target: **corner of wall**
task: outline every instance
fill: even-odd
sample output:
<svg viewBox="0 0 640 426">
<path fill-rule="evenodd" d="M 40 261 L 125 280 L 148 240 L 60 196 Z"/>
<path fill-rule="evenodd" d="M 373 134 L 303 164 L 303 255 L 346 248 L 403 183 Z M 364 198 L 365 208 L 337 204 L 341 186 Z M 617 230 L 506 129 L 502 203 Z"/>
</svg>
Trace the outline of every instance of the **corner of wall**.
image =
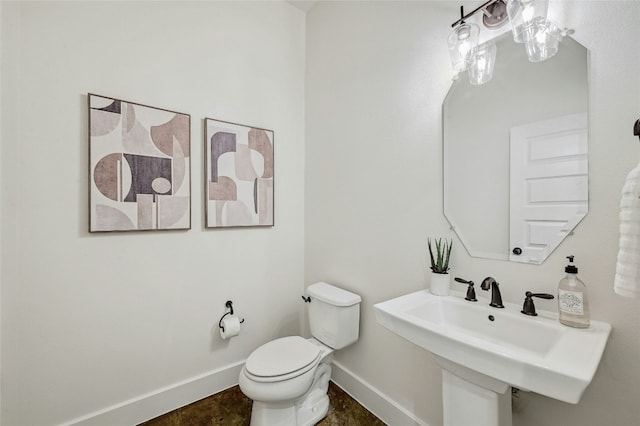
<svg viewBox="0 0 640 426">
<path fill-rule="evenodd" d="M 0 1 L 0 176 L 2 173 L 2 98 L 3 100 L 2 91 L 2 33 L 1 29 L 5 26 L 2 25 L 2 15 L 3 3 Z M 2 320 L 1 322 L 2 314 L 2 254 L 2 226 L 0 225 L 0 383 L 2 383 L 2 359 L 1 355 L 2 351 Z M 2 422 L 2 388 L 0 385 L 0 425 Z M 2 209 L 2 190 L 0 186 L 0 224 L 2 223 L 2 219 L 1 215 Z"/>
</svg>

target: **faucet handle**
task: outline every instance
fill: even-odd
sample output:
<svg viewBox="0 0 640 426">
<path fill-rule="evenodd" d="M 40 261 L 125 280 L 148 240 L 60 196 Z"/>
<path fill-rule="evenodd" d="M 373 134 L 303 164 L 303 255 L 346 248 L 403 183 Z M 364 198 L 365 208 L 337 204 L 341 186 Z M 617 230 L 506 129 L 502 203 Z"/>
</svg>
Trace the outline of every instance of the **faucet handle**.
<svg viewBox="0 0 640 426">
<path fill-rule="evenodd" d="M 553 294 L 543 293 L 533 293 L 528 290 L 525 294 L 525 298 L 523 306 L 521 313 L 531 316 L 537 316 L 534 303 L 532 297 L 536 297 L 549 300 L 554 298 Z"/>
<path fill-rule="evenodd" d="M 455 281 L 460 283 L 467 284 L 468 286 L 466 295 L 465 300 L 475 302 L 477 302 L 477 300 L 474 287 L 474 282 L 469 280 L 467 280 L 457 277 L 454 278 Z"/>
</svg>

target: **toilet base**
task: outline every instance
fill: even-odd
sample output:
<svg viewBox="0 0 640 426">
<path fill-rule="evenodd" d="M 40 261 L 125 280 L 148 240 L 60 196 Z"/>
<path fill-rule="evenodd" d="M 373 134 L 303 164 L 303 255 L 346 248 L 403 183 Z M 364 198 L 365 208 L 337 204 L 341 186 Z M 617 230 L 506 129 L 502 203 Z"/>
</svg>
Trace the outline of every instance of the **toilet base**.
<svg viewBox="0 0 640 426">
<path fill-rule="evenodd" d="M 265 403 L 267 402 L 253 401 L 250 426 L 265 426 L 270 424 L 277 425 L 295 425 L 296 420 L 295 405 L 285 402 L 273 402 Z"/>
<path fill-rule="evenodd" d="M 255 401 L 253 402 L 250 426 L 313 426 L 325 417 L 329 408 L 328 385 L 331 375 L 331 365 L 323 363 L 318 366 L 314 376 L 314 380 L 310 389 L 301 397 L 295 401 L 275 402 L 267 402 Z"/>
<path fill-rule="evenodd" d="M 330 405 L 329 397 L 326 392 L 323 392 L 319 389 L 312 391 L 302 405 L 296 408 L 296 426 L 313 426 L 321 420 L 327 415 Z"/>
</svg>

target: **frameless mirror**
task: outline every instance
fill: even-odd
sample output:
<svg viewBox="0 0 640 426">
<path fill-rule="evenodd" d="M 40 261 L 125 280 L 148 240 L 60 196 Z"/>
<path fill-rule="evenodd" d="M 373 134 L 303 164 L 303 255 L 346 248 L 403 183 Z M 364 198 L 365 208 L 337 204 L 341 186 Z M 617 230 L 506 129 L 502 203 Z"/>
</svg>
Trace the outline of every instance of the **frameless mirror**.
<svg viewBox="0 0 640 426">
<path fill-rule="evenodd" d="M 465 73 L 454 81 L 443 103 L 444 214 L 471 256 L 537 264 L 542 263 L 576 226 L 588 211 L 588 149 L 587 145 L 588 75 L 588 50 L 570 37 L 563 38 L 557 55 L 543 62 L 533 63 L 528 61 L 523 45 L 514 43 L 508 32 L 495 39 L 497 51 L 493 80 L 477 87 L 470 84 Z"/>
</svg>

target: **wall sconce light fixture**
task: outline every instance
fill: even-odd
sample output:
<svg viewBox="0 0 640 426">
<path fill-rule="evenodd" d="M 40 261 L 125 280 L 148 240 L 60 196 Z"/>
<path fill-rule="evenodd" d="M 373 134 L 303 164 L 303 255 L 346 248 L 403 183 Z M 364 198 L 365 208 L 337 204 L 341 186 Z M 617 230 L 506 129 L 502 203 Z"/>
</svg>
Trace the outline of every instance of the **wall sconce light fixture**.
<svg viewBox="0 0 640 426">
<path fill-rule="evenodd" d="M 453 29 L 448 39 L 448 44 L 451 59 L 456 79 L 460 72 L 467 70 L 471 84 L 483 84 L 491 80 L 496 56 L 496 47 L 494 43 L 488 42 L 478 46 L 479 26 L 464 21 L 480 11 L 484 14 L 482 20 L 485 27 L 492 29 L 500 27 L 509 21 L 515 43 L 523 43 L 529 60 L 533 62 L 543 61 L 557 54 L 559 42 L 565 34 L 555 25 L 547 20 L 548 0 L 489 0 L 465 16 L 463 7 L 460 8 L 461 18 L 452 24 Z"/>
<path fill-rule="evenodd" d="M 466 70 L 467 64 L 467 59 L 469 52 L 477 46 L 479 34 L 479 27 L 475 24 L 461 21 L 459 25 L 455 26 L 448 38 L 448 43 L 451 61 L 455 73 L 457 74 Z"/>
<path fill-rule="evenodd" d="M 469 81 L 473 85 L 481 85 L 492 79 L 497 47 L 493 41 L 488 41 L 472 49 L 467 58 L 467 65 Z"/>
</svg>

